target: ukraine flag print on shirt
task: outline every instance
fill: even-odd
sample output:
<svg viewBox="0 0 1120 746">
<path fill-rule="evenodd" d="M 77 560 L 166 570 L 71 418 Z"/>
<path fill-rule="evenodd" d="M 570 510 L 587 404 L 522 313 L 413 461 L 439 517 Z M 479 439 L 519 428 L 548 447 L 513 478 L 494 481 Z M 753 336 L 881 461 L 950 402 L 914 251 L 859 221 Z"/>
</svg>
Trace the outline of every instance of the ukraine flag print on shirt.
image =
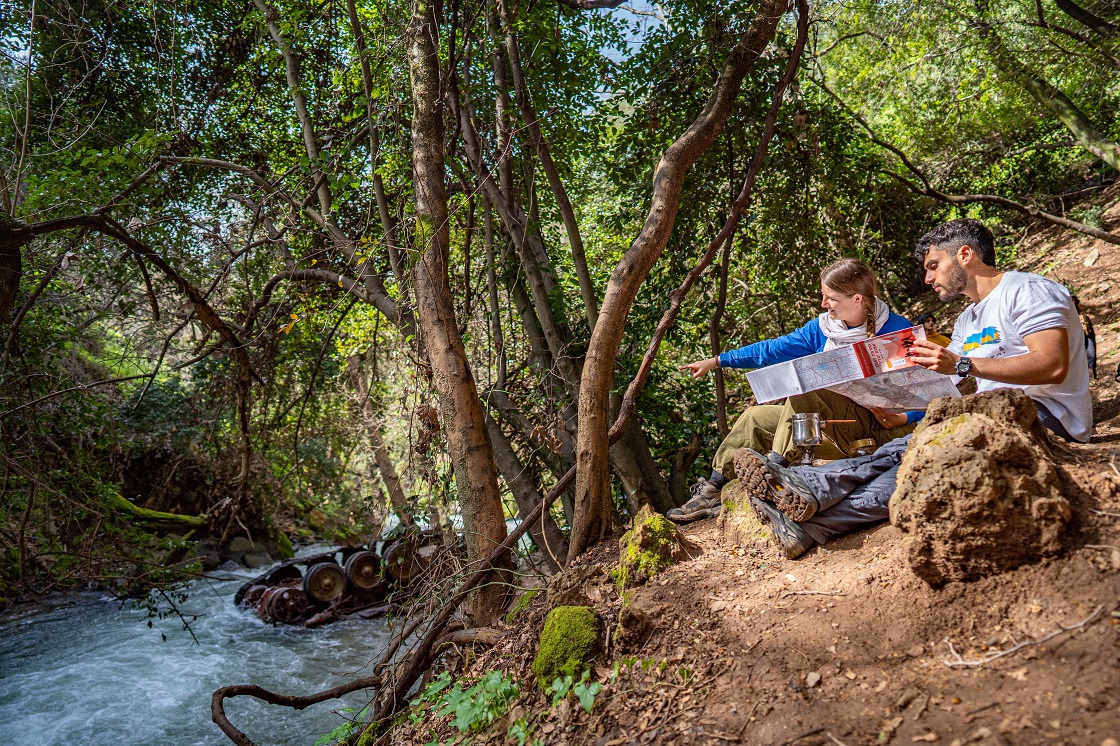
<svg viewBox="0 0 1120 746">
<path fill-rule="evenodd" d="M 983 345 L 998 344 L 1001 340 L 1001 335 L 999 329 L 993 326 L 983 328 L 979 333 L 968 336 L 965 341 L 962 348 L 965 355 Z"/>
</svg>

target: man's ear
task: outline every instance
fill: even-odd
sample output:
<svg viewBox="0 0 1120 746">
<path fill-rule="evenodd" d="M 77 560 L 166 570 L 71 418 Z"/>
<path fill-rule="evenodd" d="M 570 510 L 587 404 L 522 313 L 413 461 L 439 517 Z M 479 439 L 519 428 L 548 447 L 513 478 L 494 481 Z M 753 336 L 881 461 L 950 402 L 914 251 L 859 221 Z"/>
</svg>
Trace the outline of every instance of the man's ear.
<svg viewBox="0 0 1120 746">
<path fill-rule="evenodd" d="M 958 262 L 962 267 L 970 265 L 972 261 L 976 259 L 977 255 L 973 248 L 967 244 L 960 246 L 957 252 L 957 258 Z"/>
</svg>

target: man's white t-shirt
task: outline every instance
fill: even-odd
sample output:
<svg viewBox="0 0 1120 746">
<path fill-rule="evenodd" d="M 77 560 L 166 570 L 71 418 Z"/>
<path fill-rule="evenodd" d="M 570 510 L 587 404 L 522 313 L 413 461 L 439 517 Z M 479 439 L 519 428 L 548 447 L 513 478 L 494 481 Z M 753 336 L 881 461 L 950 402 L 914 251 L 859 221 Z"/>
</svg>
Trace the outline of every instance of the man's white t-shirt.
<svg viewBox="0 0 1120 746">
<path fill-rule="evenodd" d="M 1069 370 L 1064 381 L 1058 384 L 1034 385 L 1011 384 L 976 378 L 978 392 L 1007 388 L 1020 388 L 1034 400 L 1042 403 L 1062 424 L 1074 439 L 1088 443 L 1092 430 L 1092 403 L 1089 391 L 1089 372 L 1082 326 L 1068 290 L 1058 283 L 1035 274 L 1008 271 L 1004 273 L 999 283 L 987 297 L 965 309 L 956 320 L 949 351 L 970 358 L 1008 358 L 1029 353 L 1022 338 L 1051 328 L 1065 328 L 1068 334 Z"/>
</svg>

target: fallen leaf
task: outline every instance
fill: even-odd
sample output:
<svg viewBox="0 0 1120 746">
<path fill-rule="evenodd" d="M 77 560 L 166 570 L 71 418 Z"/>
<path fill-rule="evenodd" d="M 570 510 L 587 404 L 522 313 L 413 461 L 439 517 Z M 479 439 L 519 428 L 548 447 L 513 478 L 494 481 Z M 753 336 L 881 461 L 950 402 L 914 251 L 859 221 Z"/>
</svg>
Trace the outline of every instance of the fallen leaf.
<svg viewBox="0 0 1120 746">
<path fill-rule="evenodd" d="M 878 684 L 874 690 L 877 694 L 883 691 L 887 688 L 888 684 L 887 680 L 884 679 Z"/>
<path fill-rule="evenodd" d="M 898 717 L 892 718 L 885 720 L 879 722 L 879 727 L 882 732 L 892 733 L 903 723 L 904 718 L 900 716 Z"/>
<path fill-rule="evenodd" d="M 1014 679 L 1018 681 L 1025 681 L 1027 674 L 1028 669 L 1025 667 L 1015 671 L 1005 674 L 1009 677 Z"/>
<path fill-rule="evenodd" d="M 856 674 L 850 670 L 844 672 L 844 676 L 848 679 L 850 680 L 854 680 L 856 678 Z"/>
<path fill-rule="evenodd" d="M 785 579 L 790 582 L 793 583 L 797 581 L 796 577 L 792 574 L 785 574 Z"/>
<path fill-rule="evenodd" d="M 920 736 L 916 736 L 912 737 L 911 742 L 935 742 L 939 740 L 940 736 L 935 732 L 930 732 Z"/>
</svg>

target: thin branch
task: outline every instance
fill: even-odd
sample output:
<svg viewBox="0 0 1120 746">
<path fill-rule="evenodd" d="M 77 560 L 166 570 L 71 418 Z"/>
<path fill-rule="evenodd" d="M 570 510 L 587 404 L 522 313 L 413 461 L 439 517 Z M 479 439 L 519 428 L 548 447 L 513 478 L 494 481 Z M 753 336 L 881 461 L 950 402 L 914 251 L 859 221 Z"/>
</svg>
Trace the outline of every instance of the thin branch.
<svg viewBox="0 0 1120 746">
<path fill-rule="evenodd" d="M 63 262 L 80 237 L 74 240 L 63 250 L 45 273 L 29 296 L 22 305 L 11 323 L 0 358 L 0 373 L 6 371 L 11 351 L 17 337 L 19 329 L 24 318 L 42 293 L 53 279 L 62 269 Z"/>
<path fill-rule="evenodd" d="M 626 0 L 558 0 L 559 3 L 575 10 L 612 9 L 617 8 L 625 3 Z"/>
<path fill-rule="evenodd" d="M 945 638 L 945 642 L 948 646 L 953 659 L 942 659 L 943 664 L 951 668 L 969 667 L 974 668 L 986 665 L 996 660 L 1013 654 L 1027 647 L 1040 645 L 1064 633 L 1084 628 L 1099 616 L 1105 606 L 1100 605 L 1090 615 L 1073 626 L 1067 627 L 1059 625 L 1059 628 L 1038 639 L 1019 643 L 1009 648 L 985 656 L 977 659 L 964 659 L 956 650 L 949 638 Z"/>
<path fill-rule="evenodd" d="M 145 378 L 150 375 L 146 373 L 144 374 L 122 377 L 104 380 L 87 384 L 82 384 L 65 389 L 55 391 L 1 413 L 0 414 L 0 420 L 5 418 L 19 411 L 56 397 L 77 391 L 83 391 L 95 387 Z"/>
<path fill-rule="evenodd" d="M 132 255 L 140 271 L 152 311 L 154 321 L 160 321 L 160 311 L 156 295 L 152 285 L 151 279 L 146 266 L 142 257 L 136 254 Z"/>
</svg>

